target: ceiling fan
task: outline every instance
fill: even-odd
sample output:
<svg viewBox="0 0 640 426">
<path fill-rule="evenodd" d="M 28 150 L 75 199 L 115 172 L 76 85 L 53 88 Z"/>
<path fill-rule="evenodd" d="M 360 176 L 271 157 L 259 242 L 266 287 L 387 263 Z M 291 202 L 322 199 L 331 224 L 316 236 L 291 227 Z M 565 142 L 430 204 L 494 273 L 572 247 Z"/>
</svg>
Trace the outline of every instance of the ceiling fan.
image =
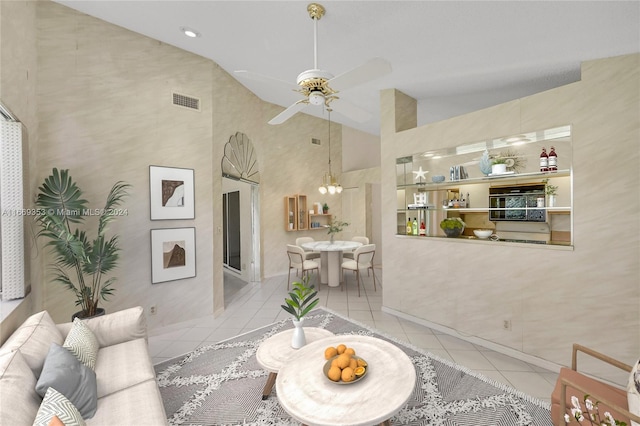
<svg viewBox="0 0 640 426">
<path fill-rule="evenodd" d="M 391 72 L 391 65 L 387 60 L 380 58 L 374 58 L 357 67 L 335 77 L 330 72 L 318 68 L 317 61 L 317 23 L 325 13 L 325 8 L 317 3 L 311 3 L 306 7 L 310 17 L 314 22 L 314 68 L 303 72 L 298 75 L 296 82 L 297 86 L 294 90 L 304 95 L 304 98 L 294 103 L 272 119 L 268 123 L 274 125 L 283 123 L 297 113 L 310 105 L 318 106 L 323 105 L 327 107 L 335 100 L 340 100 L 331 106 L 332 109 L 353 120 L 359 122 L 367 121 L 370 117 L 370 113 L 338 97 L 339 92 L 376 79 Z M 234 72 L 244 77 L 265 81 L 281 81 L 247 71 L 242 70 Z"/>
</svg>

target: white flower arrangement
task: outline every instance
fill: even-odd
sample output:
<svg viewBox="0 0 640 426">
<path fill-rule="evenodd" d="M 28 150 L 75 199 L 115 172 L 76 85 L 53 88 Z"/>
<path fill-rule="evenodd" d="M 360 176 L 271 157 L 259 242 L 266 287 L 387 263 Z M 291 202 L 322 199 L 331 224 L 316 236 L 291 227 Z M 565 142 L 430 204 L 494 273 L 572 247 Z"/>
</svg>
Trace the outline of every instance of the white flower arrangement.
<svg viewBox="0 0 640 426">
<path fill-rule="evenodd" d="M 604 412 L 604 419 L 601 418 L 598 408 L 598 401 L 594 404 L 587 393 L 584 397 L 584 404 L 585 410 L 583 410 L 579 399 L 575 396 L 570 397 L 573 407 L 571 410 L 571 416 L 567 412 L 564 416 L 565 423 L 570 424 L 574 419 L 580 423 L 582 423 L 587 419 L 591 425 L 608 426 L 627 426 L 626 422 L 619 421 L 614 419 L 610 412 Z"/>
</svg>

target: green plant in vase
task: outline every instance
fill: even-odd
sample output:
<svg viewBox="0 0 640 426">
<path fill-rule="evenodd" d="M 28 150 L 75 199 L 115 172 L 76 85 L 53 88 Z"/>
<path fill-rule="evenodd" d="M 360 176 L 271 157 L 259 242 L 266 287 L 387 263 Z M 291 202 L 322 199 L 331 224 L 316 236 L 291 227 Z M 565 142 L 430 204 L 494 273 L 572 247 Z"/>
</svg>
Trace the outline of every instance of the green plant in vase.
<svg viewBox="0 0 640 426">
<path fill-rule="evenodd" d="M 445 233 L 447 237 L 457 237 L 462 234 L 466 225 L 462 219 L 458 217 L 454 217 L 448 218 L 443 219 L 440 223 L 440 227 Z"/>
<path fill-rule="evenodd" d="M 550 207 L 555 207 L 556 202 L 556 198 L 558 187 L 558 186 L 550 184 L 548 178 L 542 181 L 545 185 L 545 193 L 547 197 L 547 206 Z"/>
<path fill-rule="evenodd" d="M 343 228 L 349 225 L 349 223 L 348 222 L 344 222 L 334 218 L 335 219 L 332 219 L 327 227 L 328 229 L 328 233 L 330 236 L 330 240 L 332 244 L 334 242 L 335 234 L 341 232 L 342 232 Z"/>
<path fill-rule="evenodd" d="M 293 288 L 289 294 L 289 298 L 285 298 L 286 305 L 280 305 L 284 310 L 294 316 L 292 320 L 294 327 L 291 344 L 292 348 L 297 349 L 305 345 L 306 341 L 303 327 L 304 317 L 319 303 L 319 299 L 313 285 L 309 285 L 309 277 L 307 274 L 301 281 L 297 281 L 292 284 Z"/>
<path fill-rule="evenodd" d="M 322 208 L 323 214 L 327 214 L 329 210 L 329 207 L 327 203 L 324 203 L 322 206 Z"/>
</svg>

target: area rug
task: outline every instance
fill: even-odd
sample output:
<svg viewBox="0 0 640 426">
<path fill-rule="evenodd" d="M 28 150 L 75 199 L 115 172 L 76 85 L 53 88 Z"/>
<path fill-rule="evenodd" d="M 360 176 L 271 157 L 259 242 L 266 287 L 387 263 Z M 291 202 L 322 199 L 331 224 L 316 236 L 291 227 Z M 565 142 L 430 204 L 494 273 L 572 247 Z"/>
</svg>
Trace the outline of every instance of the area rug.
<svg viewBox="0 0 640 426">
<path fill-rule="evenodd" d="M 275 334 L 292 327 L 291 320 L 284 320 L 221 342 L 203 347 L 190 353 L 156 365 L 155 369 L 169 424 L 174 425 L 300 425 L 279 406 L 275 385 L 269 399 L 262 400 L 262 393 L 268 374 L 256 361 L 255 353 L 261 342 Z M 393 343 L 407 353 L 416 368 L 417 379 L 414 391 L 408 403 L 390 422 L 395 425 L 497 426 L 552 425 L 549 404 L 520 392 L 393 337 L 323 308 L 315 310 L 306 317 L 305 326 L 325 328 L 337 335 L 359 334 L 377 337 Z"/>
</svg>

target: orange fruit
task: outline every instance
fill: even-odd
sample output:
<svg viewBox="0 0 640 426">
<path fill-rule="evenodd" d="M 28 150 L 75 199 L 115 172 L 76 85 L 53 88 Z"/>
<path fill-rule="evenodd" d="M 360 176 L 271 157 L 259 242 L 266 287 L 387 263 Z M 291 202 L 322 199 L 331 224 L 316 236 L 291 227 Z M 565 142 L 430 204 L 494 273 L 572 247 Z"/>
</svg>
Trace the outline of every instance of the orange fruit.
<svg viewBox="0 0 640 426">
<path fill-rule="evenodd" d="M 333 359 L 331 363 L 331 367 L 335 367 L 340 368 L 338 364 L 338 358 L 334 358 L 336 359 Z"/>
<path fill-rule="evenodd" d="M 360 366 L 356 368 L 355 367 L 354 372 L 355 376 L 358 377 L 364 374 L 365 372 L 365 367 L 361 366 Z"/>
<path fill-rule="evenodd" d="M 355 370 L 355 369 L 358 365 L 357 364 L 357 360 L 355 358 L 351 358 L 350 361 L 349 367 Z"/>
<path fill-rule="evenodd" d="M 349 354 L 352 356 L 356 355 L 355 354 L 355 350 L 352 348 L 346 348 L 344 352 L 344 353 Z"/>
<path fill-rule="evenodd" d="M 343 344 L 341 344 L 337 346 L 337 353 L 339 354 L 343 354 L 345 351 L 347 347 Z"/>
<path fill-rule="evenodd" d="M 344 382 L 350 382 L 354 380 L 355 378 L 354 370 L 352 368 L 348 367 L 342 370 L 342 372 L 341 377 Z"/>
<path fill-rule="evenodd" d="M 349 367 L 351 358 L 347 355 L 343 354 L 338 356 L 336 365 L 340 368 L 343 369 Z"/>
<path fill-rule="evenodd" d="M 357 361 L 358 366 L 361 367 L 366 367 L 367 365 L 366 361 L 362 360 L 364 359 L 358 358 Z"/>
<path fill-rule="evenodd" d="M 341 369 L 337 367 L 332 367 L 328 370 L 327 375 L 330 380 L 335 381 L 335 382 L 340 381 L 342 373 Z"/>
<path fill-rule="evenodd" d="M 325 359 L 330 359 L 338 354 L 336 348 L 332 347 L 327 347 L 324 354 L 325 355 Z"/>
</svg>

